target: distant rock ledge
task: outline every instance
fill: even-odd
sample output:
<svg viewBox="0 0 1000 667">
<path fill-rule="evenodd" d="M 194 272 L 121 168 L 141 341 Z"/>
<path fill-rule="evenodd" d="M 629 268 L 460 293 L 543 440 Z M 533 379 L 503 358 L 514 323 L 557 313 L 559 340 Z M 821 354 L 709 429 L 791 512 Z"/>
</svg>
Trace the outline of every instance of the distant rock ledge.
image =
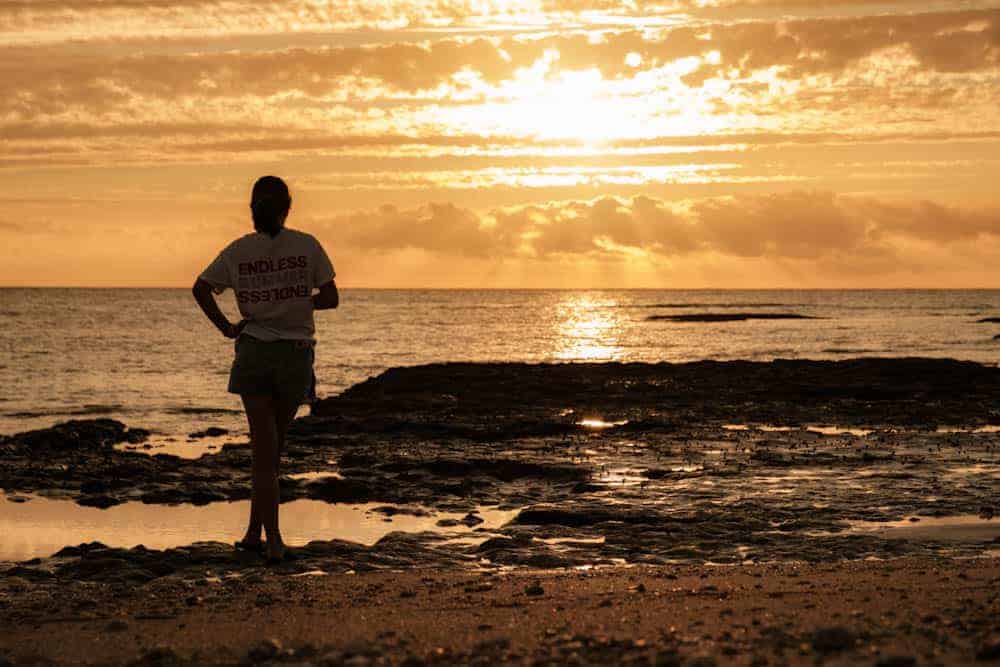
<svg viewBox="0 0 1000 667">
<path fill-rule="evenodd" d="M 313 414 L 321 417 L 397 419 L 402 423 L 472 424 L 515 433 L 535 422 L 567 422 L 593 414 L 620 420 L 669 419 L 686 423 L 758 421 L 764 423 L 797 423 L 835 419 L 842 424 L 996 424 L 1000 418 L 1000 368 L 969 361 L 920 358 L 858 358 L 842 360 L 704 361 L 681 363 L 443 363 L 390 369 L 314 406 Z"/>
<path fill-rule="evenodd" d="M 743 321 L 756 319 L 765 320 L 800 320 L 823 319 L 821 318 L 793 313 L 689 313 L 674 315 L 652 315 L 646 318 L 649 321 L 699 322 L 720 322 Z"/>
</svg>

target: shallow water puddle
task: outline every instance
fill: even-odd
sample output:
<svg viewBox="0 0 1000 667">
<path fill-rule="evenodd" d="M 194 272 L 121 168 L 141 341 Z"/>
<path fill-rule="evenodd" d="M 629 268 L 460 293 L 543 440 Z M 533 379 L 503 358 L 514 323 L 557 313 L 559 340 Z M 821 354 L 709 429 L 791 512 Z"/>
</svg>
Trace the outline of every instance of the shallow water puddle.
<svg viewBox="0 0 1000 667">
<path fill-rule="evenodd" d="M 290 479 L 302 481 L 312 481 L 324 479 L 344 479 L 342 474 L 336 471 L 327 471 L 313 471 L 290 474 L 282 477 L 287 477 Z"/>
<path fill-rule="evenodd" d="M 247 437 L 234 434 L 227 434 L 220 436 L 208 436 L 196 439 L 190 439 L 153 435 L 145 441 L 137 444 L 121 443 L 114 445 L 115 450 L 121 451 L 134 452 L 151 456 L 162 454 L 170 455 L 186 459 L 197 459 L 205 455 L 218 453 L 224 445 L 241 446 L 249 447 L 249 442 L 234 442 L 234 438 Z"/>
<path fill-rule="evenodd" d="M 756 430 L 764 432 L 789 432 L 798 430 L 825 435 L 835 436 L 836 435 L 852 435 L 858 437 L 863 437 L 875 432 L 871 429 L 822 425 L 811 425 L 803 427 L 768 425 L 730 424 L 723 424 L 722 429 L 730 431 L 745 431 Z"/>
<path fill-rule="evenodd" d="M 983 542 L 1000 539 L 1000 517 L 988 519 L 975 515 L 957 515 L 942 517 L 910 517 L 901 521 L 887 522 L 854 521 L 848 522 L 849 528 L 841 534 L 872 534 L 887 539 L 927 540 L 953 542 Z"/>
<path fill-rule="evenodd" d="M 65 546 L 94 541 L 117 547 L 131 547 L 142 544 L 151 549 L 161 549 L 191 544 L 198 541 L 230 542 L 241 535 L 249 512 L 249 501 L 211 503 L 203 506 L 181 505 L 177 506 L 155 505 L 131 502 L 104 509 L 80 506 L 70 501 L 54 500 L 33 496 L 26 502 L 13 502 L 0 492 L 0 560 L 19 560 L 49 556 Z M 281 504 L 281 529 L 286 541 L 292 545 L 302 545 L 312 540 L 340 539 L 371 545 L 392 531 L 413 532 L 431 531 L 447 535 L 467 534 L 472 530 L 466 526 L 440 527 L 435 524 L 442 519 L 462 520 L 464 513 L 436 513 L 425 508 L 415 508 L 426 512 L 425 516 L 397 513 L 390 517 L 373 509 L 387 507 L 385 503 L 353 504 L 332 504 L 321 501 L 303 499 Z M 474 528 L 496 529 L 513 519 L 519 511 L 481 508 L 477 513 L 484 521 Z"/>
<path fill-rule="evenodd" d="M 974 428 L 950 427 L 938 427 L 936 430 L 937 433 L 1000 433 L 1000 425 L 986 425 Z"/>
</svg>

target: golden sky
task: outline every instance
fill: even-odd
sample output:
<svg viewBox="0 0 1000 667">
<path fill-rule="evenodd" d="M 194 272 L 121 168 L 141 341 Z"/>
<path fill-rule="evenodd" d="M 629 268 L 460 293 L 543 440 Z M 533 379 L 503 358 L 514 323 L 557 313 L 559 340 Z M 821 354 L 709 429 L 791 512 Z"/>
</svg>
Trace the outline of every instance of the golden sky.
<svg viewBox="0 0 1000 667">
<path fill-rule="evenodd" d="M 0 0 L 0 248 L 0 285 L 186 286 L 229 240 L 251 229 L 247 204 L 251 184 L 258 175 L 277 174 L 288 180 L 295 201 L 288 225 L 317 235 L 335 262 L 339 285 L 353 287 L 1000 287 L 1000 0 L 509 0 Z"/>
</svg>

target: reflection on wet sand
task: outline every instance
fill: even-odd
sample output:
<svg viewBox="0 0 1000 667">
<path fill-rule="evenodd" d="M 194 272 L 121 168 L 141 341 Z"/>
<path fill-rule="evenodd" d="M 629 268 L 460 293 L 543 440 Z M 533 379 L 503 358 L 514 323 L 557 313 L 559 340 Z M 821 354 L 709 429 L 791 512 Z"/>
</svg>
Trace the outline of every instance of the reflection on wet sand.
<svg viewBox="0 0 1000 667">
<path fill-rule="evenodd" d="M 222 502 L 199 506 L 186 505 L 166 506 L 130 502 L 106 509 L 84 507 L 71 502 L 32 497 L 25 502 L 15 502 L 0 493 L 0 561 L 50 556 L 64 546 L 98 541 L 107 545 L 128 548 L 141 544 L 151 549 L 162 549 L 206 541 L 228 542 L 235 538 L 249 511 L 249 501 Z M 410 532 L 433 531 L 448 535 L 460 535 L 470 532 L 470 528 L 459 522 L 466 514 L 441 513 L 415 506 L 395 506 L 382 503 L 336 504 L 303 499 L 281 505 L 281 528 L 287 542 L 294 546 L 317 540 L 339 539 L 370 545 L 393 531 Z M 515 516 L 518 512 L 483 508 L 475 513 L 483 522 L 474 527 L 487 531 L 498 528 Z"/>
</svg>

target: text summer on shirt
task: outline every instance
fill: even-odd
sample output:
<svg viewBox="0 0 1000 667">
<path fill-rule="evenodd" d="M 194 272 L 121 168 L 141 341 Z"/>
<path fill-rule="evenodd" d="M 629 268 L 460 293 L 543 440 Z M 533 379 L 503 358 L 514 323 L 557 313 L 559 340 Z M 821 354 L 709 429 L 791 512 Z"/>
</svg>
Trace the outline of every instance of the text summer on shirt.
<svg viewBox="0 0 1000 667">
<path fill-rule="evenodd" d="M 230 287 L 234 290 L 238 309 L 248 323 L 244 331 L 251 336 L 264 340 L 295 339 L 312 339 L 314 334 L 312 291 L 334 279 L 335 273 L 332 263 L 318 240 L 310 234 L 285 228 L 274 237 L 261 233 L 248 234 L 229 244 L 199 276 L 219 293 Z"/>
</svg>

